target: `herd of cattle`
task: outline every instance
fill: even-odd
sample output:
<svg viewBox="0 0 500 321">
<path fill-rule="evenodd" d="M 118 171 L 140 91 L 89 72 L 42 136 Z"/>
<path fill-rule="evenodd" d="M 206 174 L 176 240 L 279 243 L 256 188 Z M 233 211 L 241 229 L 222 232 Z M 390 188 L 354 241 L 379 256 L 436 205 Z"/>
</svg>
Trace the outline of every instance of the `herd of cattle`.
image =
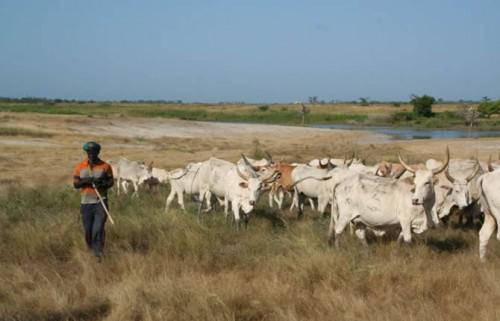
<svg viewBox="0 0 500 321">
<path fill-rule="evenodd" d="M 241 214 L 245 225 L 261 194 L 268 190 L 269 206 L 277 205 L 281 210 L 285 195 L 292 196 L 291 209 L 297 206 L 299 218 L 303 215 L 304 205 L 308 200 L 313 209 L 321 213 L 325 212 L 330 204 L 331 213 L 328 240 L 338 246 L 340 236 L 348 225 L 364 245 L 367 245 L 366 232 L 370 231 L 378 236 L 383 235 L 388 227 L 401 227 L 398 241 L 411 242 L 412 233 L 422 233 L 430 227 L 437 226 L 441 220 L 457 209 L 461 214 L 470 219 L 484 214 L 484 221 L 479 233 L 479 253 L 482 261 L 485 257 L 487 244 L 500 219 L 500 176 L 499 163 L 489 160 L 486 164 L 477 160 L 451 159 L 447 148 L 444 162 L 429 159 L 425 164 L 407 164 L 399 155 L 399 163 L 382 162 L 374 166 L 367 166 L 357 159 L 315 159 L 306 164 L 275 162 L 269 154 L 263 159 L 255 160 L 244 156 L 235 164 L 225 160 L 212 158 L 202 162 L 190 163 L 184 168 L 167 171 L 123 158 L 117 161 L 110 161 L 116 179 L 117 192 L 126 192 L 131 183 L 136 196 L 140 184 L 170 183 L 170 193 L 166 199 L 165 211 L 167 212 L 176 195 L 179 206 L 185 211 L 183 194 L 191 194 L 198 202 L 198 214 L 211 210 L 213 200 L 223 206 L 226 217 L 230 208 L 238 228 Z M 497 239 L 500 240 L 500 229 L 497 229 Z"/>
</svg>

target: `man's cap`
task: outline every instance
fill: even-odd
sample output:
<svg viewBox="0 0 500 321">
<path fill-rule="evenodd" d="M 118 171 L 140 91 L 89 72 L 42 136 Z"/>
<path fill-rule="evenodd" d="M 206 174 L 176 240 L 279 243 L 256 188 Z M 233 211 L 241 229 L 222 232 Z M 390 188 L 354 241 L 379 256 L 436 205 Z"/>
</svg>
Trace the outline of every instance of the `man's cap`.
<svg viewBox="0 0 500 321">
<path fill-rule="evenodd" d="M 83 150 L 87 152 L 91 151 L 95 151 L 99 152 L 101 148 L 101 146 L 97 143 L 93 141 L 89 141 L 83 145 Z"/>
</svg>

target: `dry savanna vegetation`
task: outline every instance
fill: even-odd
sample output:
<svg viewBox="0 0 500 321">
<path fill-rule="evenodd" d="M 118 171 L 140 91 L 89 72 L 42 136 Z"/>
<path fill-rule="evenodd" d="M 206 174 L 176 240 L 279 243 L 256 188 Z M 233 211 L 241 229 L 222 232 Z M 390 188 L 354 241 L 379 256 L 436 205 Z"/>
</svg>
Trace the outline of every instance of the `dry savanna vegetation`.
<svg viewBox="0 0 500 321">
<path fill-rule="evenodd" d="M 197 219 L 195 203 L 188 201 L 186 214 L 174 207 L 167 215 L 163 211 L 168 185 L 152 191 L 141 190 L 139 198 L 111 195 L 110 207 L 117 225 L 107 225 L 105 259 L 100 264 L 86 251 L 79 216 L 79 195 L 70 185 L 73 166 L 84 157 L 81 146 L 84 141 L 94 139 L 102 143 L 104 160 L 123 156 L 137 160 L 154 161 L 155 166 L 170 169 L 213 156 L 235 161 L 243 153 L 256 157 L 266 149 L 277 159 L 304 161 L 314 157 L 341 157 L 354 151 L 370 164 L 382 159 L 395 160 L 399 151 L 413 161 L 442 157 L 445 145 L 450 147 L 452 157 L 469 158 L 477 155 L 483 160 L 500 149 L 498 139 L 471 139 L 400 142 L 361 132 L 277 126 L 214 124 L 125 116 L 43 115 L 31 113 L 0 113 L 0 227 L 0 320 L 457 320 L 500 320 L 500 246 L 494 239 L 489 243 L 487 263 L 480 263 L 478 256 L 477 226 L 467 229 L 457 228 L 454 217 L 449 224 L 416 237 L 412 246 L 398 246 L 392 234 L 383 239 L 372 239 L 367 250 L 347 233 L 339 249 L 330 248 L 325 240 L 329 219 L 307 209 L 304 219 L 298 220 L 296 214 L 269 208 L 265 194 L 252 215 L 247 229 L 237 232 L 231 222 L 226 221 L 220 208 Z"/>
</svg>

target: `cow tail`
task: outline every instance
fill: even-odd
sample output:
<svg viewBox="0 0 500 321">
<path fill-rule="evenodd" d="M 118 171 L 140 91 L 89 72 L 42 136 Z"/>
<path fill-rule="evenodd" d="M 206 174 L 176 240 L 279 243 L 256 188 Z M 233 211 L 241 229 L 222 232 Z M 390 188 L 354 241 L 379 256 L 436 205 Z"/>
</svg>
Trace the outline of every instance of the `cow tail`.
<svg viewBox="0 0 500 321">
<path fill-rule="evenodd" d="M 477 181 L 477 185 L 480 190 L 480 204 L 482 205 L 483 209 L 484 215 L 491 215 L 490 207 L 487 199 L 484 193 L 483 184 L 484 175 L 483 175 L 479 177 Z"/>
<path fill-rule="evenodd" d="M 198 175 L 198 173 L 202 165 L 200 165 L 197 169 L 193 177 L 190 187 L 190 194 L 194 194 L 192 193 L 193 189 L 193 185 L 197 175 Z M 202 195 L 200 195 L 200 198 L 202 198 Z"/>
</svg>

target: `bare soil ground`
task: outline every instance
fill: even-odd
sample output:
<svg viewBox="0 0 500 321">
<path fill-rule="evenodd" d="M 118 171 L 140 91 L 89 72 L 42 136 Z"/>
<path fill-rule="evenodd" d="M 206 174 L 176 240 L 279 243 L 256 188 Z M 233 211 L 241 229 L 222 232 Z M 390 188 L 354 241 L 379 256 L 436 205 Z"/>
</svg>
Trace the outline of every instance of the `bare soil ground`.
<svg viewBox="0 0 500 321">
<path fill-rule="evenodd" d="M 490 154 L 496 155 L 500 148 L 500 139 L 467 139 L 394 141 L 383 135 L 364 132 L 271 125 L 196 122 L 156 118 L 104 117 L 4 113 L 0 113 L 0 127 L 24 130 L 18 135 L 0 135 L 0 169 L 1 173 L 0 183 L 18 183 L 30 185 L 42 183 L 49 184 L 63 184 L 71 182 L 71 173 L 74 165 L 86 156 L 80 148 L 85 141 L 95 140 L 103 144 L 102 158 L 106 160 L 121 157 L 149 162 L 153 161 L 156 167 L 170 169 L 183 166 L 188 162 L 203 160 L 213 156 L 235 161 L 243 153 L 255 156 L 265 150 L 269 151 L 275 159 L 298 162 L 304 162 L 317 157 L 344 157 L 352 152 L 369 163 L 374 163 L 381 160 L 396 160 L 398 151 L 408 156 L 411 162 L 421 161 L 431 157 L 441 158 L 446 145 L 450 147 L 453 158 L 468 158 L 476 156 L 485 161 Z M 23 134 L 26 130 L 30 135 Z"/>
</svg>

